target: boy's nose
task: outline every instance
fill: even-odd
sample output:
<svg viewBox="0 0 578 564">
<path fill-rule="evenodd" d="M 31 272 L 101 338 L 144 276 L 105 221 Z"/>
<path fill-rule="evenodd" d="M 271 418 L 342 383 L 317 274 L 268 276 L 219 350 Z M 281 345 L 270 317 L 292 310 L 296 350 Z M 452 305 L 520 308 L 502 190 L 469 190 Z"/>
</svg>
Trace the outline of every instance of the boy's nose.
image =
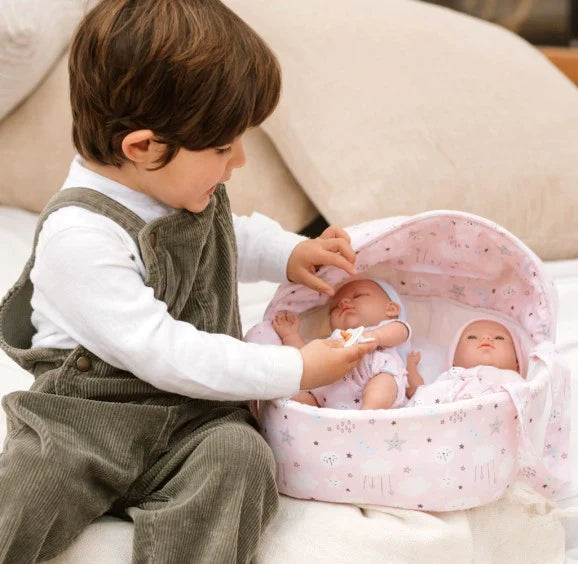
<svg viewBox="0 0 578 564">
<path fill-rule="evenodd" d="M 231 158 L 229 163 L 232 170 L 234 168 L 239 168 L 243 167 L 246 163 L 246 157 L 243 146 L 241 138 L 240 138 L 233 143 L 233 150 Z"/>
</svg>

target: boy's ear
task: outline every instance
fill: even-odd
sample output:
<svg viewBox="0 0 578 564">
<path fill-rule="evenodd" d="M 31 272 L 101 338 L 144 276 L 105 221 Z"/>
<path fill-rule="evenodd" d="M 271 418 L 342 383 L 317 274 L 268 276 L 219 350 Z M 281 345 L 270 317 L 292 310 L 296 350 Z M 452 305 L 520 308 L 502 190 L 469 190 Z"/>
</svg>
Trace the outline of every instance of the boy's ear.
<svg viewBox="0 0 578 564">
<path fill-rule="evenodd" d="M 401 312 L 401 308 L 400 305 L 394 302 L 390 301 L 387 307 L 387 313 L 390 318 L 393 318 L 398 317 Z"/>
<path fill-rule="evenodd" d="M 152 130 L 137 130 L 131 132 L 124 137 L 122 141 L 121 147 L 126 158 L 133 163 L 142 163 L 147 164 L 156 159 L 158 155 L 154 154 L 154 141 L 155 137 Z"/>
</svg>

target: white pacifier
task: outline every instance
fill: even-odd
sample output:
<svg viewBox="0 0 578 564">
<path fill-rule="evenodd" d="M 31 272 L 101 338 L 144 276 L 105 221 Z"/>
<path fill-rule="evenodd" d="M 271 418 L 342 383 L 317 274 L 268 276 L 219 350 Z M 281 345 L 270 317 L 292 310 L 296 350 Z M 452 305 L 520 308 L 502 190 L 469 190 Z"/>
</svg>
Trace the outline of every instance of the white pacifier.
<svg viewBox="0 0 578 564">
<path fill-rule="evenodd" d="M 344 347 L 349 347 L 355 344 L 359 343 L 363 343 L 372 342 L 376 340 L 371 337 L 363 337 L 364 326 L 360 326 L 353 329 L 341 330 L 340 333 L 345 342 Z"/>
</svg>

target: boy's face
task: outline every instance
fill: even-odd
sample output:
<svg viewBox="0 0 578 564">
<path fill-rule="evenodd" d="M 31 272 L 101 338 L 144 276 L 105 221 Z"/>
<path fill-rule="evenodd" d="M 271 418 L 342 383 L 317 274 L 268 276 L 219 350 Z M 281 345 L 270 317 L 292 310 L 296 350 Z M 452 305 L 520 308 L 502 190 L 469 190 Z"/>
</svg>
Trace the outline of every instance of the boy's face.
<svg viewBox="0 0 578 564">
<path fill-rule="evenodd" d="M 380 286 L 369 280 L 357 280 L 343 286 L 330 301 L 329 321 L 332 330 L 354 328 L 360 326 L 373 326 L 388 318 L 398 317 L 400 309 L 398 304 L 392 302 Z"/>
<path fill-rule="evenodd" d="M 480 365 L 493 366 L 498 368 L 519 371 L 518 362 L 513 341 L 509 332 L 502 324 L 489 320 L 482 320 L 469 324 L 461 335 L 454 356 L 454 366 L 469 368 Z"/>
<path fill-rule="evenodd" d="M 246 160 L 242 144 L 242 139 L 239 135 L 231 144 L 220 147 L 207 149 L 200 151 L 191 151 L 181 148 L 173 159 L 164 167 L 157 170 L 150 170 L 140 169 L 139 180 L 139 189 L 168 206 L 178 209 L 185 209 L 194 213 L 203 211 L 207 206 L 211 196 L 219 183 L 227 181 L 231 176 L 233 169 L 241 167 L 245 164 Z M 163 146 L 153 144 L 151 151 L 158 151 L 159 156 Z"/>
</svg>

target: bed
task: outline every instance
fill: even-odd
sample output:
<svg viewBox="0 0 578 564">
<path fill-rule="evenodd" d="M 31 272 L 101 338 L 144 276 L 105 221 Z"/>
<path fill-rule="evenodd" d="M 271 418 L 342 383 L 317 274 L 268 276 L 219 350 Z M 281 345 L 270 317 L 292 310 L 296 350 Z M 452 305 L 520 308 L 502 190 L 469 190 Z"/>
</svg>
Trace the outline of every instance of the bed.
<svg viewBox="0 0 578 564">
<path fill-rule="evenodd" d="M 438 550 L 446 562 L 485 562 L 489 561 L 528 562 L 531 554 L 534 562 L 563 562 L 562 549 L 568 563 L 578 562 L 578 517 L 562 517 L 565 538 L 559 538 L 561 529 L 556 529 L 559 515 L 578 511 L 578 416 L 574 410 L 571 453 L 573 482 L 556 501 L 557 509 L 541 498 L 532 497 L 532 492 L 521 489 L 514 496 L 477 510 L 451 512 L 438 514 L 389 508 L 362 507 L 292 499 L 282 496 L 279 515 L 267 532 L 257 562 L 268 563 L 310 562 L 314 558 L 321 562 L 407 562 L 410 555 L 417 561 L 426 561 Z M 91 525 L 64 554 L 54 560 L 54 564 L 75 563 L 130 563 L 132 528 L 131 523 L 104 516 Z M 29 254 L 37 214 L 0 206 L 0 293 L 4 293 L 15 280 Z M 555 282 L 560 297 L 558 346 L 572 368 L 573 376 L 578 372 L 578 260 L 547 262 L 547 269 Z M 277 284 L 261 282 L 240 285 L 240 302 L 243 326 L 245 331 L 260 321 L 266 306 L 276 290 Z M 13 363 L 4 353 L 0 353 L 0 395 L 30 386 L 31 376 Z M 504 538 L 511 539 L 519 549 L 513 553 L 503 552 Z M 532 522 L 522 523 L 530 506 L 534 515 Z M 0 415 L 0 438 L 5 436 L 5 421 Z M 578 398 L 578 385 L 573 385 L 574 406 Z M 528 527 L 536 527 L 536 535 L 528 534 Z M 550 550 L 540 557 L 540 550 Z"/>
</svg>

